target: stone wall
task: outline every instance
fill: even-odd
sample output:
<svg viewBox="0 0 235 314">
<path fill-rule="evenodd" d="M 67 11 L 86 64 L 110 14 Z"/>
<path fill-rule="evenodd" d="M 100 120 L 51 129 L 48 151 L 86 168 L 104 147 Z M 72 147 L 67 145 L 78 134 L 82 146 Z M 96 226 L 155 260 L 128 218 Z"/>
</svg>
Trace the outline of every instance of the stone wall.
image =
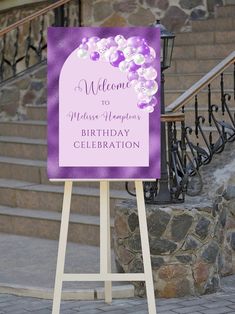
<svg viewBox="0 0 235 314">
<path fill-rule="evenodd" d="M 185 31 L 190 30 L 190 21 L 197 19 L 204 19 L 212 15 L 216 6 L 224 4 L 222 0 L 111 0 L 113 1 L 105 0 L 87 0 L 83 2 L 83 24 L 88 26 L 92 25 L 97 26 L 145 26 L 151 24 L 157 19 L 161 19 L 161 21 L 169 30 L 178 31 Z"/>
<path fill-rule="evenodd" d="M 18 120 L 22 120 L 26 119 L 26 107 L 28 104 L 33 105 L 45 105 L 46 103 L 47 92 L 46 77 L 46 63 L 38 66 L 33 69 L 27 71 L 24 75 L 19 77 L 11 82 L 10 80 L 6 86 L 0 90 L 0 121 Z"/>
<path fill-rule="evenodd" d="M 187 295 L 198 295 L 215 292 L 220 288 L 220 277 L 235 273 L 235 173 L 234 178 L 226 187 L 218 189 L 213 205 L 208 203 L 193 204 L 189 204 L 162 206 L 146 205 L 149 234 L 151 258 L 154 277 L 154 283 L 156 295 L 166 298 L 173 297 L 179 297 Z M 134 201 L 124 201 L 116 207 L 115 224 L 114 245 L 116 260 L 119 271 L 124 272 L 143 272 L 143 267 L 141 245 L 139 231 L 139 226 L 136 205 Z M 136 289 L 136 294 L 141 295 L 145 293 L 142 283 L 135 283 Z"/>
</svg>

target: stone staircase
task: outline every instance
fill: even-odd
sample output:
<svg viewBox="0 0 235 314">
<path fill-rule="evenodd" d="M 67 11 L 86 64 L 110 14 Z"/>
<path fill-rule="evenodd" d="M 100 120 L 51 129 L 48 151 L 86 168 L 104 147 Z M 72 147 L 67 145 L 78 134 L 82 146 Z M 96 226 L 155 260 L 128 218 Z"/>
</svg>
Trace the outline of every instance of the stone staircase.
<svg viewBox="0 0 235 314">
<path fill-rule="evenodd" d="M 1 122 L 0 127 L 0 232 L 52 239 L 58 239 L 63 192 L 63 184 L 53 184 L 48 181 L 46 173 L 46 159 L 47 155 L 46 138 L 46 106 L 27 106 L 27 121 Z M 235 49 L 235 30 L 234 7 L 218 8 L 218 19 L 193 22 L 193 33 L 186 33 L 176 34 L 176 44 L 174 50 L 172 67 L 166 73 L 166 105 L 170 104 L 174 100 L 183 92 L 231 52 Z M 72 200 L 72 209 L 69 232 L 69 240 L 83 244 L 99 245 L 99 187 L 97 183 L 81 183 L 75 185 Z M 120 200 L 131 198 L 124 189 L 124 183 L 112 182 L 111 187 L 111 212 L 113 217 L 115 203 Z M 200 111 L 206 112 L 207 92 L 200 94 L 199 102 L 201 106 Z M 194 119 L 191 105 L 185 110 L 187 122 L 191 123 Z M 213 93 L 213 101 L 219 103 L 220 91 L 218 90 Z M 232 80 L 232 72 L 230 70 L 226 75 L 229 84 Z"/>
<path fill-rule="evenodd" d="M 13 233 L 31 236 L 53 239 L 58 239 L 60 223 L 60 217 L 63 195 L 63 186 L 60 184 L 53 184 L 48 181 L 46 170 L 46 159 L 47 155 L 46 138 L 46 106 L 27 106 L 27 112 L 28 120 L 24 121 L 8 122 L 1 122 L 0 129 L 0 149 L 1 153 L 0 160 L 0 232 Z M 97 183 L 85 183 L 75 184 L 72 200 L 70 225 L 69 240 L 75 242 L 92 245 L 99 245 L 99 187 Z M 129 196 L 124 190 L 124 183 L 111 183 L 112 190 L 111 193 L 111 213 L 113 214 L 116 200 L 129 198 Z"/>
<path fill-rule="evenodd" d="M 165 85 L 165 100 L 166 106 L 170 104 L 226 57 L 235 49 L 235 6 L 227 6 L 223 7 L 219 7 L 217 11 L 217 18 L 209 20 L 192 22 L 192 32 L 186 33 L 180 33 L 176 34 L 172 65 L 165 73 L 166 80 Z M 208 112 L 208 90 L 206 89 L 198 94 L 198 108 L 199 114 L 207 118 Z M 211 86 L 212 93 L 211 98 L 212 104 L 220 105 L 221 94 L 220 87 L 220 77 L 217 77 Z M 224 84 L 226 92 L 233 92 L 233 80 L 234 70 L 232 66 L 224 72 Z M 186 125 L 194 125 L 195 121 L 194 106 L 194 99 L 192 99 L 190 104 L 185 107 L 185 117 Z M 210 132 L 216 136 L 217 132 L 215 127 L 210 127 L 206 118 L 203 129 L 206 135 Z M 223 121 L 221 112 L 217 112 L 216 116 Z M 198 143 L 203 145 L 203 139 L 199 137 Z M 235 113 L 235 107 L 232 107 L 230 113 Z M 195 136 L 192 134 L 192 138 Z"/>
</svg>

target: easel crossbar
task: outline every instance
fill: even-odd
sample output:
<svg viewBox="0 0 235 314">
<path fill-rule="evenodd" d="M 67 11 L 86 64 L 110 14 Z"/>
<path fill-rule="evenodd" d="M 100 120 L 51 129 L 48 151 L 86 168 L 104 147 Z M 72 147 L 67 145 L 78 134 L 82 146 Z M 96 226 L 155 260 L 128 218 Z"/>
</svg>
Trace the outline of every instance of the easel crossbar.
<svg viewBox="0 0 235 314">
<path fill-rule="evenodd" d="M 145 281 L 146 279 L 146 277 L 144 273 L 128 274 L 102 274 L 69 274 L 67 273 L 63 275 L 63 281 L 103 281 Z"/>
</svg>

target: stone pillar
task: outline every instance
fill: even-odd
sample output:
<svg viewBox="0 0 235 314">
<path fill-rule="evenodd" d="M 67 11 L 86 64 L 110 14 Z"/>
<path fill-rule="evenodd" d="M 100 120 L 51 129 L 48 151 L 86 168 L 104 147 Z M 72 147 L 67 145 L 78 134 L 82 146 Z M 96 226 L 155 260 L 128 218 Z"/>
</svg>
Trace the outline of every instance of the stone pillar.
<svg viewBox="0 0 235 314">
<path fill-rule="evenodd" d="M 154 278 L 154 282 L 156 295 L 166 298 L 173 297 L 181 297 L 187 295 L 195 295 L 209 293 L 217 291 L 220 286 L 220 275 L 223 256 L 222 251 L 224 243 L 224 221 L 226 218 L 226 211 L 222 210 L 216 205 L 216 209 L 206 204 L 192 205 L 181 204 L 177 205 L 164 206 L 146 205 L 148 224 L 151 256 Z M 124 272 L 139 272 L 143 271 L 142 255 L 140 240 L 138 219 L 135 201 L 124 201 L 117 206 L 115 217 L 114 248 L 118 270 Z M 142 283 L 134 283 L 136 288 L 136 294 L 141 295 L 145 293 Z M 230 243 L 234 245 L 235 236 L 232 232 Z"/>
</svg>

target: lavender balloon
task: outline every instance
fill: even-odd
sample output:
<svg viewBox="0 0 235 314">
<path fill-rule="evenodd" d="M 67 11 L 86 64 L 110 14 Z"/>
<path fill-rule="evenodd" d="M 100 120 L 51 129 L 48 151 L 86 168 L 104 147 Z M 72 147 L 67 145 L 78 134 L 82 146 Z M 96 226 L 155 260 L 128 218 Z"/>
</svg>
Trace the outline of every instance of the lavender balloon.
<svg viewBox="0 0 235 314">
<path fill-rule="evenodd" d="M 149 103 L 150 106 L 155 107 L 157 104 L 157 98 L 154 96 L 153 95 Z"/>
<path fill-rule="evenodd" d="M 129 72 L 127 76 L 129 81 L 138 80 L 139 76 L 138 73 L 133 71 L 134 72 Z"/>
<path fill-rule="evenodd" d="M 88 45 L 86 44 L 81 44 L 80 43 L 79 48 L 84 50 L 88 50 Z"/>
<path fill-rule="evenodd" d="M 123 52 L 119 50 L 118 50 L 111 55 L 109 60 L 111 65 L 115 67 L 118 67 L 121 61 L 125 60 L 125 58 Z"/>
<path fill-rule="evenodd" d="M 89 39 L 87 38 L 89 37 L 84 37 L 82 40 L 83 45 L 84 44 L 87 43 Z"/>
<path fill-rule="evenodd" d="M 155 81 L 151 80 L 147 80 L 145 83 L 145 87 L 148 89 L 152 89 L 155 85 Z"/>
<path fill-rule="evenodd" d="M 92 37 L 90 37 L 89 42 L 96 43 L 101 40 L 100 39 L 100 38 L 96 36 Z"/>
<path fill-rule="evenodd" d="M 130 37 L 127 41 L 128 46 L 132 46 L 132 47 L 136 48 L 142 45 L 143 45 L 144 41 L 142 40 L 144 39 L 138 36 L 133 36 L 135 37 Z"/>
<path fill-rule="evenodd" d="M 152 64 L 154 60 L 154 57 L 151 55 L 149 55 L 145 57 L 145 64 Z"/>
<path fill-rule="evenodd" d="M 118 45 L 115 40 L 114 37 L 109 37 L 107 40 L 107 47 L 109 48 L 113 47 L 117 47 Z"/>
</svg>

